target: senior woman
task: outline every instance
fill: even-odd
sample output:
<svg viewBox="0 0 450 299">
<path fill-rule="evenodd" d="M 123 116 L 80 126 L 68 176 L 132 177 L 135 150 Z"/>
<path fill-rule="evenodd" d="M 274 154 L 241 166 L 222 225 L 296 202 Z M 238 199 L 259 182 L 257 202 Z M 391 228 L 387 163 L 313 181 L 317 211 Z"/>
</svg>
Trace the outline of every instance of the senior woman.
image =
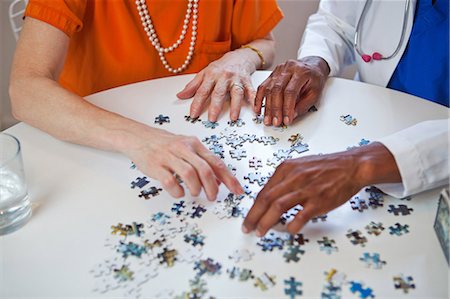
<svg viewBox="0 0 450 299">
<path fill-rule="evenodd" d="M 190 108 L 190 117 L 198 117 L 207 107 L 209 120 L 215 121 L 221 112 L 224 101 L 231 100 L 230 118 L 235 121 L 239 116 L 240 107 L 245 99 L 253 100 L 255 93 L 249 77 L 255 70 L 268 67 L 274 59 L 274 45 L 271 32 L 283 15 L 274 0 L 140 0 L 136 1 L 118 0 L 114 1 L 98 0 L 30 0 L 25 13 L 26 17 L 16 51 L 11 74 L 10 95 L 15 117 L 60 139 L 105 150 L 117 151 L 126 155 L 147 175 L 160 181 L 165 189 L 174 197 L 184 196 L 185 192 L 174 176 L 178 174 L 185 183 L 191 195 L 196 196 L 203 190 L 210 201 L 216 198 L 219 184 L 223 182 L 233 193 L 241 193 L 242 189 L 239 183 L 228 170 L 224 163 L 209 151 L 195 138 L 171 134 L 166 131 L 150 127 L 102 109 L 85 101 L 82 97 L 99 91 L 135 82 L 178 74 L 199 73 L 177 96 L 181 99 L 194 98 Z"/>
</svg>

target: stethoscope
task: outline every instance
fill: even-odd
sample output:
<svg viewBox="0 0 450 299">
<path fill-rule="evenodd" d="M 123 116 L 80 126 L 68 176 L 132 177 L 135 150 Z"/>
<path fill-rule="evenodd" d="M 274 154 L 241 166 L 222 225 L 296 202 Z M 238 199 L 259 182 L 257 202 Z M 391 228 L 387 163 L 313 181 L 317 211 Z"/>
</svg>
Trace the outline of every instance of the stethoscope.
<svg viewBox="0 0 450 299">
<path fill-rule="evenodd" d="M 400 39 L 397 46 L 395 50 L 392 54 L 388 56 L 384 56 L 378 52 L 374 52 L 372 55 L 366 54 L 361 50 L 361 42 L 360 31 L 364 20 L 366 16 L 371 4 L 372 4 L 373 0 L 367 0 L 357 24 L 356 30 L 354 38 L 354 47 L 359 55 L 360 55 L 364 62 L 369 63 L 372 59 L 376 61 L 377 60 L 387 60 L 391 59 L 398 54 L 400 50 L 404 40 L 406 34 L 406 30 L 409 13 L 410 5 L 410 0 L 406 0 L 404 12 L 403 25 Z"/>
</svg>

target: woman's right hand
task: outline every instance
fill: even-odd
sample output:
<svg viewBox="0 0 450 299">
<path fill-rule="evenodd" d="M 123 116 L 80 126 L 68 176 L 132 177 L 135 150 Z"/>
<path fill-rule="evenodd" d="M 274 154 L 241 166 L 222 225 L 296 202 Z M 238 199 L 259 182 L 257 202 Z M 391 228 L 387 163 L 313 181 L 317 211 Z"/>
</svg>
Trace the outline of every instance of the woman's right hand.
<svg viewBox="0 0 450 299">
<path fill-rule="evenodd" d="M 215 155 L 210 151 L 195 137 L 176 135 L 160 129 L 151 129 L 147 127 L 144 135 L 135 136 L 134 141 L 129 144 L 124 152 L 136 165 L 143 173 L 151 177 L 160 181 L 164 189 L 170 193 L 175 198 L 183 197 L 185 193 L 183 188 L 175 177 L 175 173 L 180 177 L 187 187 L 192 196 L 198 196 L 203 189 L 208 199 L 212 201 L 216 199 L 220 183 L 224 183 L 230 191 L 236 194 L 242 194 L 243 190 L 239 182 L 231 173 L 225 164 Z"/>
</svg>

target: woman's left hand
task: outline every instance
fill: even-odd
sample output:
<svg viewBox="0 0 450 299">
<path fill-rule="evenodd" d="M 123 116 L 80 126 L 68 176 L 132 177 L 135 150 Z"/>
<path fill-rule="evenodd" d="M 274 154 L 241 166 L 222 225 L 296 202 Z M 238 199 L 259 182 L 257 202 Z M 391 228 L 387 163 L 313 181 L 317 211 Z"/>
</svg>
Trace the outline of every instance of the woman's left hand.
<svg viewBox="0 0 450 299">
<path fill-rule="evenodd" d="M 210 99 L 208 114 L 209 121 L 217 121 L 226 100 L 231 99 L 230 110 L 230 118 L 233 122 L 239 118 L 240 110 L 244 100 L 254 100 L 256 92 L 251 81 L 251 75 L 256 69 L 255 58 L 252 53 L 249 53 L 249 49 L 239 49 L 226 54 L 221 58 L 211 63 L 204 69 L 196 75 L 194 79 L 189 82 L 182 91 L 176 95 L 181 99 L 188 99 L 194 97 L 193 101 L 190 108 L 190 117 L 194 118 L 199 117 Z"/>
</svg>

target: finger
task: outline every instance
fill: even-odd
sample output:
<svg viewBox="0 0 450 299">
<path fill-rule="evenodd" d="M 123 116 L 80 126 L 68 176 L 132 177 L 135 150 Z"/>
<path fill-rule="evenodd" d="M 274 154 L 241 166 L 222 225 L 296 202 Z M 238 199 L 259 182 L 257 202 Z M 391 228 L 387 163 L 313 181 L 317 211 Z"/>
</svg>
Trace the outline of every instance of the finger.
<svg viewBox="0 0 450 299">
<path fill-rule="evenodd" d="M 298 204 L 302 204 L 300 192 L 289 192 L 280 197 L 277 197 L 275 201 L 273 201 L 268 209 L 260 219 L 256 225 L 256 236 L 260 237 L 264 236 L 271 227 L 279 222 L 279 220 L 283 213 L 284 213 Z"/>
<path fill-rule="evenodd" d="M 213 89 L 214 89 L 215 81 L 203 80 L 200 86 L 195 94 L 194 99 L 191 105 L 190 110 L 190 116 L 193 118 L 197 118 L 202 112 L 204 108 L 204 106 L 210 95 Z"/>
<path fill-rule="evenodd" d="M 230 91 L 231 98 L 230 111 L 230 119 L 233 121 L 237 120 L 239 116 L 242 103 L 244 99 L 244 91 L 245 87 L 241 88 L 241 87 L 236 85 L 232 85 Z"/>
<path fill-rule="evenodd" d="M 265 97 L 266 89 L 270 81 L 271 77 L 269 77 L 258 87 L 255 98 L 254 105 L 254 112 L 258 115 L 262 114 L 261 113 L 262 105 Z"/>
<path fill-rule="evenodd" d="M 189 190 L 191 195 L 195 196 L 199 195 L 202 187 L 201 183 L 196 171 L 193 166 L 189 163 L 187 161 L 190 161 L 190 157 L 187 158 L 186 161 L 176 156 L 173 156 L 170 158 L 171 162 L 171 167 L 175 173 L 179 175 L 186 185 Z"/>
<path fill-rule="evenodd" d="M 271 90 L 271 106 L 272 124 L 275 126 L 280 126 L 283 121 L 283 113 L 282 113 L 284 97 L 284 91 L 290 80 L 292 75 L 285 75 L 280 77 L 274 84 Z M 266 110 L 267 112 L 267 107 Z"/>
<path fill-rule="evenodd" d="M 184 88 L 184 89 L 177 94 L 178 99 L 187 99 L 191 98 L 195 95 L 203 80 L 204 74 L 203 72 L 199 72 Z"/>
<path fill-rule="evenodd" d="M 196 148 L 198 154 L 202 158 L 210 165 L 216 177 L 222 182 L 223 182 L 228 189 L 235 194 L 243 194 L 243 189 L 239 182 L 232 174 L 226 165 L 215 155 L 208 150 L 199 142 Z"/>
<path fill-rule="evenodd" d="M 264 124 L 268 126 L 272 124 L 271 103 L 271 90 L 269 89 L 265 89 L 265 98 L 264 117 Z"/>
<path fill-rule="evenodd" d="M 252 105 L 253 108 L 255 104 L 256 91 L 253 86 L 251 79 L 248 77 L 245 78 L 241 80 L 245 90 L 245 98 L 250 105 Z"/>
<path fill-rule="evenodd" d="M 275 173 L 273 176 L 258 195 L 254 203 L 243 222 L 242 229 L 243 233 L 248 233 L 256 229 L 257 224 L 259 221 L 269 208 L 273 201 L 280 197 L 273 196 L 277 195 L 281 197 L 285 194 L 290 192 L 288 191 L 283 191 L 286 183 L 282 183 L 281 174 Z M 271 193 L 272 185 L 281 185 L 279 189 L 282 192 Z"/>
<path fill-rule="evenodd" d="M 294 118 L 301 116 L 307 113 L 312 106 L 317 103 L 318 96 L 316 92 L 312 90 L 308 90 L 300 99 L 297 103 L 295 107 Z"/>
<path fill-rule="evenodd" d="M 228 80 L 222 79 L 220 79 L 215 85 L 214 89 L 212 92 L 210 105 L 208 111 L 208 119 L 213 122 L 217 121 L 218 118 L 222 110 L 224 103 L 228 96 L 228 88 L 229 84 Z"/>
<path fill-rule="evenodd" d="M 156 169 L 154 173 L 157 173 L 156 179 L 160 181 L 164 190 L 166 190 L 172 197 L 177 198 L 183 197 L 185 193 L 183 188 L 177 180 L 173 174 L 174 172 L 162 167 L 160 169 Z"/>
<path fill-rule="evenodd" d="M 190 152 L 188 153 L 184 152 L 180 153 L 184 159 L 188 161 L 194 167 L 199 178 L 208 200 L 213 201 L 216 197 L 218 192 L 218 188 L 220 184 L 213 171 L 210 165 L 204 160 L 195 152 Z M 199 189 L 197 194 L 194 196 L 198 196 L 200 189 Z"/>
<path fill-rule="evenodd" d="M 288 230 L 291 234 L 295 234 L 299 232 L 306 224 L 310 219 L 316 216 L 317 216 L 314 207 L 310 204 L 311 200 L 310 198 L 308 201 L 303 204 L 303 210 L 299 211 L 292 221 L 288 224 L 287 228 Z"/>
<path fill-rule="evenodd" d="M 284 91 L 283 115 L 283 120 L 286 125 L 290 124 L 294 119 L 296 104 L 298 98 L 301 90 L 305 82 L 299 76 L 294 74 L 291 78 Z"/>
</svg>

